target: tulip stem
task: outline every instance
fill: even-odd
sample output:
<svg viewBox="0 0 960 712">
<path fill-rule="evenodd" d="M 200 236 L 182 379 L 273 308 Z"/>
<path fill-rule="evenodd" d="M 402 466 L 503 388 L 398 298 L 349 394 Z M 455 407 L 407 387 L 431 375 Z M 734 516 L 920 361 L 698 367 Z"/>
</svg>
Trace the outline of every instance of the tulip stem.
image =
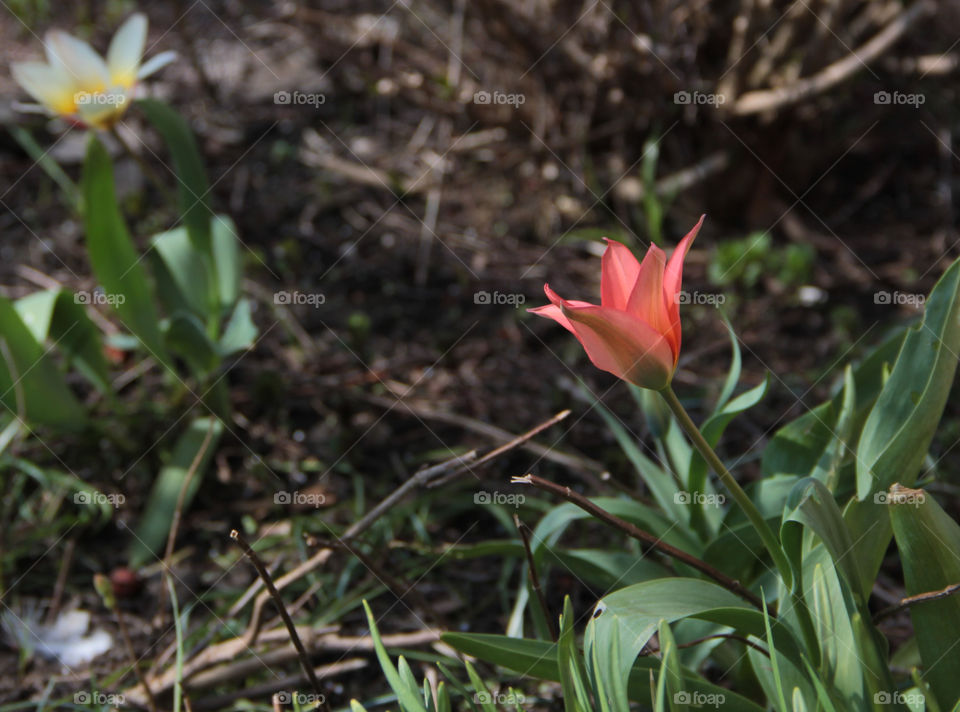
<svg viewBox="0 0 960 712">
<path fill-rule="evenodd" d="M 778 540 L 759 511 L 717 455 L 704 437 L 683 406 L 669 383 L 660 393 L 695 447 L 718 476 L 758 533 L 782 577 L 788 585 L 792 584 L 792 572 L 782 548 Z"/>
</svg>

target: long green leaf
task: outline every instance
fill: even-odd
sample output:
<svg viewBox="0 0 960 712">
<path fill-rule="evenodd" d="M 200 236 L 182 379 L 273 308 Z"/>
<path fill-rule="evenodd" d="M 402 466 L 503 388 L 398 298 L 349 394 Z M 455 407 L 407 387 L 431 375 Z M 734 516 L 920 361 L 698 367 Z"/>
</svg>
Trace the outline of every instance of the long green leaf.
<svg viewBox="0 0 960 712">
<path fill-rule="evenodd" d="M 954 377 L 960 350 L 960 261 L 955 261 L 938 281 L 928 298 L 922 322 L 908 332 L 889 377 L 868 418 L 859 442 L 857 462 L 857 495 L 860 500 L 897 482 L 907 487 L 914 483 L 940 420 Z"/>
<path fill-rule="evenodd" d="M 182 217 L 191 239 L 199 250 L 212 262 L 213 254 L 211 242 L 211 221 L 213 214 L 207 203 L 209 189 L 208 182 L 202 159 L 193 134 L 185 119 L 167 104 L 155 99 L 143 99 L 135 102 L 162 136 L 170 152 L 176 177 Z"/>
<path fill-rule="evenodd" d="M 101 335 L 74 294 L 64 289 L 55 289 L 33 293 L 16 301 L 14 306 L 38 343 L 50 343 L 67 358 L 67 365 L 76 367 L 100 392 L 106 394 L 111 391 L 109 372 L 103 350 Z"/>
<path fill-rule="evenodd" d="M 928 492 L 895 486 L 890 491 L 888 502 L 892 526 L 903 567 L 907 594 L 914 595 L 942 590 L 948 586 L 960 583 L 960 526 L 946 513 Z M 909 608 L 924 669 L 924 678 L 929 684 L 942 708 L 947 708 L 960 698 L 960 596 L 954 595 L 915 604 Z"/>
<path fill-rule="evenodd" d="M 29 423 L 73 430 L 81 429 L 85 422 L 84 410 L 71 391 L 44 346 L 37 342 L 10 300 L 0 297 L 0 403 L 12 413 L 25 419 Z"/>
<path fill-rule="evenodd" d="M 145 271 L 128 232 L 116 201 L 112 165 L 108 154 L 98 139 L 91 134 L 83 172 L 84 215 L 87 250 L 95 274 L 106 292 L 115 298 L 116 310 L 126 328 L 136 335 L 153 357 L 170 368 L 170 364 L 159 328 L 159 319 Z"/>
<path fill-rule="evenodd" d="M 558 653 L 556 644 L 544 641 L 513 638 L 501 635 L 457 633 L 444 633 L 440 638 L 456 649 L 467 654 L 514 671 L 526 676 L 559 682 Z M 706 681 L 694 672 L 684 669 L 683 673 L 686 689 L 694 693 L 716 699 L 722 695 L 725 699 L 724 712 L 762 712 L 763 708 L 742 695 Z M 631 700 L 650 702 L 649 673 L 658 669 L 658 660 L 650 658 L 640 658 L 630 670 L 628 689 Z"/>
<path fill-rule="evenodd" d="M 363 604 L 371 636 L 373 640 L 376 654 L 384 674 L 391 688 L 397 696 L 401 706 L 405 712 L 428 712 L 421 701 L 415 682 L 412 691 L 392 662 L 379 634 L 374 617 L 368 603 L 364 599 Z"/>
<path fill-rule="evenodd" d="M 136 568 L 149 560 L 152 556 L 161 551 L 167 539 L 180 493 L 194 460 L 201 455 L 191 481 L 188 485 L 182 506 L 186 510 L 200 486 L 204 472 L 215 450 L 223 429 L 222 423 L 216 418 L 198 418 L 192 422 L 188 428 L 178 439 L 169 463 L 162 469 L 155 481 L 145 510 L 137 526 L 137 535 L 130 544 L 129 555 L 131 567 Z"/>
</svg>

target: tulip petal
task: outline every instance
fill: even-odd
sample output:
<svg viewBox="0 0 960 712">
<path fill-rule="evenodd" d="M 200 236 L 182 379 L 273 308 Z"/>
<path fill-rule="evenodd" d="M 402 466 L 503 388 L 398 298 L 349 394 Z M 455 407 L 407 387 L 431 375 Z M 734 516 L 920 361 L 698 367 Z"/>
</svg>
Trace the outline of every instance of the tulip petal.
<svg viewBox="0 0 960 712">
<path fill-rule="evenodd" d="M 630 249 L 617 241 L 606 239 L 607 247 L 602 257 L 601 266 L 601 306 L 625 310 L 640 272 L 640 264 Z"/>
<path fill-rule="evenodd" d="M 106 64 L 89 44 L 59 30 L 54 30 L 46 34 L 45 47 L 50 65 L 72 79 L 76 91 L 95 93 L 107 89 L 110 79 Z"/>
<path fill-rule="evenodd" d="M 679 346 L 673 342 L 670 314 L 663 302 L 663 283 L 665 263 L 665 252 L 655 245 L 651 245 L 640 266 L 640 271 L 625 310 L 648 324 L 658 333 L 667 335 L 669 342 L 676 355 Z"/>
<path fill-rule="evenodd" d="M 592 363 L 598 368 L 641 387 L 660 388 L 669 383 L 674 367 L 674 356 L 666 339 L 648 324 L 624 311 L 582 302 L 564 300 L 546 285 L 544 289 L 552 305 L 536 309 L 534 313 L 554 319 L 574 334 L 583 346 Z M 555 308 L 560 310 L 559 319 Z"/>
<path fill-rule="evenodd" d="M 551 319 L 555 321 L 575 335 L 577 335 L 576 330 L 564 314 L 561 304 L 565 304 L 577 307 L 590 306 L 595 306 L 587 302 L 572 300 L 564 300 L 560 297 L 550 288 L 548 284 L 545 284 L 544 289 L 545 293 L 552 303 L 541 307 L 527 309 L 528 312 L 542 317 Z"/>
<path fill-rule="evenodd" d="M 12 64 L 11 71 L 14 80 L 36 100 L 42 104 L 50 111 L 60 114 L 71 114 L 75 111 L 74 92 L 74 86 L 72 80 L 69 76 L 64 76 L 61 72 L 47 64 L 39 62 L 23 62 Z"/>
<path fill-rule="evenodd" d="M 137 71 L 142 58 L 147 35 L 147 18 L 141 13 L 135 13 L 128 18 L 113 36 L 107 54 L 107 64 L 112 84 L 127 88 L 133 85 L 137 78 Z"/>
<path fill-rule="evenodd" d="M 175 51 L 166 51 L 152 57 L 141 65 L 137 73 L 136 79 L 141 80 L 152 74 L 176 59 L 177 55 Z"/>
<path fill-rule="evenodd" d="M 563 310 L 592 363 L 598 368 L 641 387 L 659 389 L 668 384 L 672 376 L 674 368 L 674 355 L 667 339 L 644 322 L 623 311 L 592 305 L 582 307 L 564 306 Z"/>
<path fill-rule="evenodd" d="M 699 221 L 681 241 L 675 249 L 666 265 L 663 278 L 663 302 L 669 316 L 670 328 L 672 335 L 671 341 L 675 344 L 676 353 L 679 354 L 681 339 L 681 329 L 679 311 L 679 297 L 682 281 L 683 264 L 690 246 L 697 235 L 705 219 L 705 215 L 702 215 Z"/>
</svg>

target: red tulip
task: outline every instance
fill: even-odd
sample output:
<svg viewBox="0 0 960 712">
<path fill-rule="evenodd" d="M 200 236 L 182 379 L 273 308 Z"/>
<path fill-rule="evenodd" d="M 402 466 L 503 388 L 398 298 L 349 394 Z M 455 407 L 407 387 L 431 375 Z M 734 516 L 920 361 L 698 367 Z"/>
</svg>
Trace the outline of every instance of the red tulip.
<svg viewBox="0 0 960 712">
<path fill-rule="evenodd" d="M 679 307 L 683 261 L 704 220 L 704 216 L 681 241 L 668 261 L 660 247 L 651 244 L 641 264 L 625 245 L 609 239 L 601 262 L 601 305 L 563 299 L 546 284 L 543 289 L 552 304 L 528 310 L 535 314 L 555 320 L 576 336 L 595 366 L 635 385 L 660 390 L 669 384 L 677 365 L 681 342 Z"/>
</svg>

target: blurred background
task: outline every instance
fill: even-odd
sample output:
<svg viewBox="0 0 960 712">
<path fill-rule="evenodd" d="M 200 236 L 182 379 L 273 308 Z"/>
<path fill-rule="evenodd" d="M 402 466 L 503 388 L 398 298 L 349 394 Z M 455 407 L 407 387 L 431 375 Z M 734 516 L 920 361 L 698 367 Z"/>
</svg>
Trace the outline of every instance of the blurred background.
<svg viewBox="0 0 960 712">
<path fill-rule="evenodd" d="M 733 2 L 490 0 L 351 2 L 7 0 L 0 9 L 2 64 L 40 58 L 43 32 L 62 27 L 104 51 L 115 28 L 135 9 L 149 15 L 148 55 L 175 49 L 179 59 L 145 83 L 147 92 L 168 101 L 188 118 L 208 165 L 213 206 L 236 221 L 259 336 L 254 347 L 224 367 L 234 414 L 180 535 L 192 548 L 179 573 L 192 591 L 228 584 L 237 596 L 251 576 L 243 565 L 223 579 L 206 571 L 209 559 L 232 549 L 224 534 L 233 526 L 277 520 L 276 477 L 325 493 L 327 522 L 345 526 L 419 467 L 475 448 L 488 449 L 569 407 L 575 414 L 538 439 L 566 459 L 517 450 L 481 474 L 493 489 L 535 466 L 559 480 L 583 482 L 591 495 L 626 469 L 592 402 L 601 399 L 642 437 L 648 425 L 615 379 L 590 367 L 578 344 L 562 329 L 524 311 L 544 303 L 544 281 L 567 299 L 597 300 L 603 235 L 641 252 L 652 242 L 669 251 L 705 212 L 707 219 L 685 265 L 684 349 L 676 386 L 693 407 L 718 389 L 729 364 L 729 341 L 721 313 L 731 320 L 743 350 L 745 387 L 771 377 L 772 391 L 754 417 L 733 423 L 722 448 L 745 455 L 738 471 L 748 480 L 757 468 L 750 455 L 775 428 L 827 396 L 843 365 L 882 341 L 889 328 L 921 315 L 923 297 L 959 252 L 956 209 L 960 5 L 929 0 L 740 0 Z M 118 405 L 100 404 L 104 418 L 124 414 L 111 440 L 76 436 L 35 442 L 17 455 L 125 493 L 126 503 L 106 525 L 43 528 L 4 505 L 6 600 L 49 596 L 59 575 L 88 588 L 91 573 L 121 567 L 124 524 L 135 521 L 181 417 L 203 408 L 197 399 L 161 396 L 149 366 L 120 353 L 114 365 L 123 385 Z M 96 285 L 83 251 L 81 224 L 11 131 L 0 131 L 0 293 L 13 299 L 54 283 L 89 290 Z M 56 120 L 17 112 L 25 96 L 4 69 L 0 74 L 0 122 L 23 128 L 75 179 L 83 158 L 87 134 Z M 170 227 L 178 219 L 140 169 L 109 137 L 124 211 L 136 241 Z M 507 602 L 471 589 L 490 577 L 459 570 L 439 584 L 416 566 L 454 624 L 468 618 L 474 629 L 502 630 Z M 404 509 L 384 537 L 480 540 L 504 526 L 491 518 L 464 524 L 453 504 L 421 530 L 404 530 L 419 514 Z M 166 171 L 161 141 L 134 109 L 118 128 L 144 159 Z M 956 432 L 957 406 L 948 404 L 945 431 Z M 74 552 L 68 574 L 60 566 L 66 545 Z M 468 511 L 475 482 L 460 503 Z"/>
</svg>

